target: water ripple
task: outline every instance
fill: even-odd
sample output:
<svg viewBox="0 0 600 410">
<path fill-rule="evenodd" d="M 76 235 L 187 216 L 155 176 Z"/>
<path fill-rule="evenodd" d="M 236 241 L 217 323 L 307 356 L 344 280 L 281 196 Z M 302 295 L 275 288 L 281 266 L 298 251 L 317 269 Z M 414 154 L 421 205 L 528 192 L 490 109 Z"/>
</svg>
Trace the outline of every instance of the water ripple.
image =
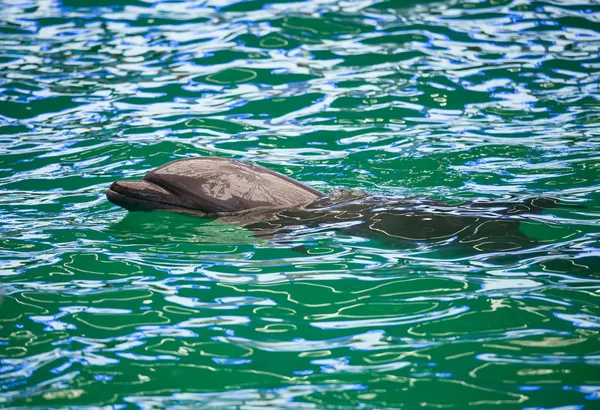
<svg viewBox="0 0 600 410">
<path fill-rule="evenodd" d="M 0 1 L 0 404 L 9 408 L 275 408 L 388 409 L 492 407 L 524 409 L 593 407 L 599 398 L 598 357 L 600 259 L 599 254 L 600 8 L 596 2 L 551 0 L 421 1 L 227 1 L 28 1 Z M 445 200 L 458 215 L 465 200 L 517 201 L 540 196 L 558 198 L 564 206 L 514 219 L 532 246 L 501 250 L 451 247 L 453 240 L 410 244 L 371 238 L 346 228 L 361 221 L 295 227 L 291 235 L 261 236 L 232 223 L 165 214 L 128 214 L 105 201 L 104 192 L 113 180 L 135 178 L 168 161 L 198 155 L 216 155 L 253 161 L 325 191 L 356 188 L 373 194 Z"/>
</svg>

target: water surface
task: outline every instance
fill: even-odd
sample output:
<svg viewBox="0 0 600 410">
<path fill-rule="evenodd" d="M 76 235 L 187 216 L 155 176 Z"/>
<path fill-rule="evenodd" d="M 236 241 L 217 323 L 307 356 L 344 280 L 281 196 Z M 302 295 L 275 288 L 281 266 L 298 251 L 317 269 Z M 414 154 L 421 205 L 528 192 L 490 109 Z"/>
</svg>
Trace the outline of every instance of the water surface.
<svg viewBox="0 0 600 410">
<path fill-rule="evenodd" d="M 207 408 L 455 409 L 474 408 L 575 410 L 598 408 L 600 396 L 600 228 L 600 4 L 594 1 L 262 1 L 139 1 L 7 0 L 0 2 L 0 270 L 3 297 L 0 307 L 0 405 L 8 407 Z M 518 200 L 545 195 L 579 207 L 553 209 L 523 219 L 520 231 L 539 241 L 532 248 L 500 252 L 451 251 L 439 242 L 398 247 L 331 228 L 306 229 L 289 244 L 257 238 L 245 229 L 225 223 L 166 213 L 130 214 L 108 203 L 103 194 L 113 180 L 135 178 L 168 161 L 201 155 L 251 160 L 322 190 L 358 188 L 376 194 L 462 201 L 467 199 Z"/>
</svg>

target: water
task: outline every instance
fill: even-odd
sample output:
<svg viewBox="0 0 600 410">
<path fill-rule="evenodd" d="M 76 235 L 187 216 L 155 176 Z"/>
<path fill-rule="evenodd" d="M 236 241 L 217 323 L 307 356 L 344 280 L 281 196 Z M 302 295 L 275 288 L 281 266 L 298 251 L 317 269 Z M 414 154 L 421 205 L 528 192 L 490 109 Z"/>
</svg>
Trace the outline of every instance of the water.
<svg viewBox="0 0 600 410">
<path fill-rule="evenodd" d="M 283 2 L 210 0 L 190 2 L 7 0 L 0 2 L 0 269 L 3 296 L 0 308 L 0 406 L 45 408 L 101 406 L 108 408 L 290 408 L 369 409 L 404 408 L 592 409 L 600 407 L 600 263 L 598 246 L 600 206 L 600 3 L 593 1 L 337 1 Z M 393 246 L 331 228 L 307 230 L 287 244 L 255 237 L 243 227 L 168 213 L 129 214 L 105 201 L 104 190 L 116 179 L 138 178 L 167 161 L 199 155 L 230 157 L 256 162 L 325 191 L 357 188 L 376 194 L 462 201 L 466 199 L 520 200 L 545 195 L 582 208 L 557 208 L 524 219 L 520 230 L 539 241 L 534 247 L 512 252 L 454 252 L 439 244 Z"/>
</svg>

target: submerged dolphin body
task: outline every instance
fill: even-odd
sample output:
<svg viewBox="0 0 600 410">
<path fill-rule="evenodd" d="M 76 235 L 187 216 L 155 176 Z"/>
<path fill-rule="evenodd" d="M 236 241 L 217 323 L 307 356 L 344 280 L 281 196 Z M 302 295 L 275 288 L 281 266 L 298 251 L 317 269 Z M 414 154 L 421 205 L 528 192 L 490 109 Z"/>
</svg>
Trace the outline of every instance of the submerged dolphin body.
<svg viewBox="0 0 600 410">
<path fill-rule="evenodd" d="M 354 236 L 374 239 L 389 247 L 413 247 L 425 244 L 451 244 L 481 252 L 515 251 L 538 245 L 537 241 L 523 234 L 520 229 L 521 221 L 526 220 L 523 214 L 538 214 L 544 209 L 555 207 L 557 202 L 544 198 L 537 198 L 520 203 L 476 202 L 455 206 L 433 201 L 411 201 L 382 197 L 369 197 L 332 204 L 329 198 L 318 200 L 306 207 L 301 208 L 271 211 L 267 209 L 256 212 L 244 212 L 220 217 L 221 221 L 243 226 L 253 231 L 255 236 L 278 237 L 286 241 L 304 233 L 333 230 Z"/>
<path fill-rule="evenodd" d="M 522 202 L 474 202 L 458 206 L 431 201 L 412 201 L 386 197 L 358 196 L 347 193 L 337 197 L 327 197 L 322 193 L 285 176 L 259 166 L 229 159 L 205 157 L 173 161 L 152 171 L 138 181 L 120 181 L 113 183 L 107 193 L 107 198 L 113 203 L 131 211 L 169 210 L 216 217 L 223 221 L 243 226 L 252 230 L 256 235 L 295 234 L 304 230 L 335 229 L 353 235 L 373 238 L 389 245 L 426 242 L 443 243 L 459 242 L 479 251 L 508 251 L 527 247 L 536 242 L 519 232 L 521 214 L 534 213 L 557 206 L 553 199 L 537 198 Z"/>
</svg>

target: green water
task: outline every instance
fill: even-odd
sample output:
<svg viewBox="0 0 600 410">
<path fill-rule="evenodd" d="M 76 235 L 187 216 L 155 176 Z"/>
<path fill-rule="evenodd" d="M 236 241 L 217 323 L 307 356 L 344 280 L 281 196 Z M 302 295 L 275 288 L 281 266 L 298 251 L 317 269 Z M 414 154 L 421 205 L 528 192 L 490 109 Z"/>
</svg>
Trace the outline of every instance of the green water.
<svg viewBox="0 0 600 410">
<path fill-rule="evenodd" d="M 600 54 L 600 2 L 575 0 L 403 1 L 232 1 L 0 0 L 0 407 L 103 408 L 334 409 L 600 409 Z M 521 200 L 538 196 L 554 197 L 572 206 L 524 217 L 520 230 L 539 241 L 534 247 L 511 252 L 458 252 L 439 244 L 389 246 L 367 237 L 349 235 L 332 228 L 306 229 L 289 244 L 254 237 L 245 228 L 169 213 L 129 214 L 106 201 L 104 192 L 112 181 L 138 177 L 170 160 L 200 155 L 219 156 L 253 161 L 320 189 L 358 188 L 377 194 L 453 200 Z"/>
</svg>

